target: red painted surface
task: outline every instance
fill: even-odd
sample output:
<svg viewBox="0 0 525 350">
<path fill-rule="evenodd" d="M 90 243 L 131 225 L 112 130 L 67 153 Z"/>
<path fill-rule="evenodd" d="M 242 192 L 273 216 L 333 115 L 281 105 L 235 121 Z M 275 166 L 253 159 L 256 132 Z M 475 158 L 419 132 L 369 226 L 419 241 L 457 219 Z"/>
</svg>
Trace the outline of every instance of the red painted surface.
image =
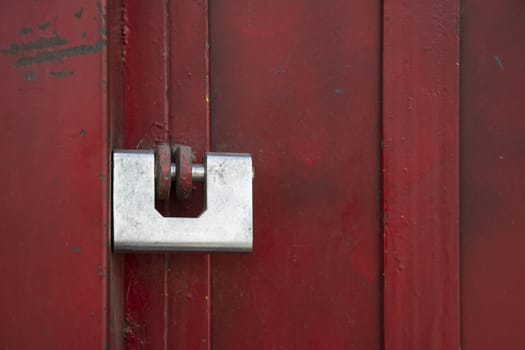
<svg viewBox="0 0 525 350">
<path fill-rule="evenodd" d="M 124 23 L 124 132 L 126 148 L 152 149 L 156 144 L 167 141 L 190 145 L 195 153 L 198 161 L 202 159 L 202 153 L 208 149 L 208 132 L 209 118 L 207 98 L 208 83 L 207 30 L 207 1 L 173 1 L 169 2 L 156 0 L 148 2 L 123 1 Z M 135 254 L 125 256 L 125 300 L 126 348 L 131 349 L 207 349 L 209 345 L 209 256 L 205 254 Z M 198 191 L 191 202 L 183 203 L 174 201 L 160 208 L 166 215 L 195 215 L 202 209 L 202 201 Z"/>
<path fill-rule="evenodd" d="M 0 272 L 3 278 L 0 293 L 0 349 L 104 349 L 107 344 L 107 324 L 108 180 L 108 158 L 105 65 L 104 55 L 106 42 L 103 4 L 85 0 L 59 1 L 45 0 L 37 1 L 2 1 L 0 8 L 0 89 L 2 96 L 0 107 L 0 148 L 2 152 L 0 211 Z"/>
<path fill-rule="evenodd" d="M 122 5 L 120 0 L 113 0 L 108 3 L 107 10 L 107 31 L 108 37 L 107 60 L 107 83 L 109 123 L 108 122 L 109 134 L 109 149 L 123 148 L 124 134 L 124 108 L 123 100 L 124 96 L 123 73 L 123 59 L 122 20 Z M 111 254 L 108 267 L 109 301 L 108 326 L 109 326 L 109 349 L 123 349 L 124 337 L 123 338 L 124 320 L 124 293 L 123 289 L 124 283 L 124 256 L 120 254 Z M 109 227 L 112 227 L 111 214 L 109 220 L 110 224 Z M 109 178 L 111 179 L 111 168 Z"/>
<path fill-rule="evenodd" d="M 379 132 L 380 109 L 380 1 L 289 1 L 277 0 L 240 2 L 232 0 L 210 2 L 211 66 L 212 101 L 211 130 L 212 151 L 242 151 L 252 153 L 256 174 L 254 184 L 254 249 L 252 254 L 213 254 L 212 259 L 212 315 L 213 349 L 381 349 L 380 209 Z"/>
<path fill-rule="evenodd" d="M 384 258 L 384 316 L 385 350 L 457 350 L 460 346 L 459 319 L 459 253 L 458 210 L 459 176 L 458 170 L 459 78 L 459 1 L 385 1 L 383 17 L 383 148 Z"/>
<path fill-rule="evenodd" d="M 525 243 L 523 216 L 525 212 L 525 137 L 525 100 L 522 95 L 525 82 L 525 5 L 522 1 L 510 0 L 496 2 L 468 0 L 463 2 L 462 17 L 462 103 L 461 145 L 462 157 L 461 169 L 462 299 L 462 350 L 517 349 L 525 348 L 523 329 L 525 322 L 525 304 L 522 299 L 525 292 L 525 276 L 523 272 L 523 247 Z"/>
</svg>

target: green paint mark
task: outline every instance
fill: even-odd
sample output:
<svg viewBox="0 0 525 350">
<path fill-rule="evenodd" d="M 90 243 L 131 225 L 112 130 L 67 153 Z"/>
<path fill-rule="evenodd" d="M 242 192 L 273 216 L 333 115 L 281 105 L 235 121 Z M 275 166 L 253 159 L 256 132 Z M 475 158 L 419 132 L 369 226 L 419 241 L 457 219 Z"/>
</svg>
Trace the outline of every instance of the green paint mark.
<svg viewBox="0 0 525 350">
<path fill-rule="evenodd" d="M 38 26 L 40 30 L 40 31 L 44 31 L 51 26 L 51 22 L 49 21 L 47 22 L 46 22 Z"/>
<path fill-rule="evenodd" d="M 95 44 L 91 45 L 82 45 L 53 51 L 41 52 L 34 56 L 26 57 L 19 58 L 15 63 L 15 67 L 20 67 L 29 66 L 35 64 L 50 62 L 63 62 L 65 58 L 75 56 L 79 56 L 97 53 L 100 53 L 106 44 L 106 40 L 98 40 Z"/>
<path fill-rule="evenodd" d="M 0 50 L 1 53 L 11 55 L 16 55 L 22 52 L 42 49 L 60 46 L 67 44 L 67 40 L 63 39 L 56 34 L 54 35 L 56 36 L 48 38 L 42 37 L 35 41 L 27 43 L 17 44 L 13 43 L 7 48 Z"/>
<path fill-rule="evenodd" d="M 56 78 L 62 78 L 69 77 L 75 74 L 74 73 L 73 71 L 58 71 L 54 72 L 54 71 L 49 73 L 50 76 Z M 80 134 L 83 136 L 85 136 L 81 134 L 83 133 Z"/>
<path fill-rule="evenodd" d="M 20 30 L 20 34 L 22 35 L 26 35 L 31 33 L 32 32 L 32 28 L 28 27 L 26 27 L 21 29 Z"/>
<path fill-rule="evenodd" d="M 81 7 L 79 11 L 74 14 L 74 15 L 77 19 L 81 19 L 81 18 L 83 14 L 83 7 Z"/>
</svg>

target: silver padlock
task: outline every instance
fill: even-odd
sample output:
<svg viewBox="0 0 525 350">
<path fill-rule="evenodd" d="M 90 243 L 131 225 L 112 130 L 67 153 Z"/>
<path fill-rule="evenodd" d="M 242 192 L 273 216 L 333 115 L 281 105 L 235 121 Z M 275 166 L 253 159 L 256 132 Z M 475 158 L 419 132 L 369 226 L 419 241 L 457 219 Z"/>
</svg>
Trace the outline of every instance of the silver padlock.
<svg viewBox="0 0 525 350">
<path fill-rule="evenodd" d="M 231 251 L 248 252 L 252 250 L 253 234 L 252 199 L 252 181 L 254 175 L 251 156 L 247 154 L 221 153 L 207 153 L 204 157 L 204 165 L 193 165 L 193 176 L 203 180 L 205 189 L 204 212 L 197 218 L 177 217 L 164 217 L 155 208 L 155 152 L 139 150 L 115 150 L 113 154 L 113 251 Z"/>
</svg>

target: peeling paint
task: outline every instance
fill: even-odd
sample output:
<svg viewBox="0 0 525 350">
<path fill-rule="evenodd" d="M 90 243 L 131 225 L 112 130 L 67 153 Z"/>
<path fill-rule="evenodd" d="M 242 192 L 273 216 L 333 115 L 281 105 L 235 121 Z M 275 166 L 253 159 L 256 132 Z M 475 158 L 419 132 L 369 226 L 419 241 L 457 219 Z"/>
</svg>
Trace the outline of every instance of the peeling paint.
<svg viewBox="0 0 525 350">
<path fill-rule="evenodd" d="M 106 44 L 106 40 L 99 40 L 93 45 L 82 45 L 63 49 L 54 51 L 42 52 L 34 56 L 27 57 L 23 57 L 17 60 L 13 66 L 18 67 L 30 66 L 30 65 L 48 62 L 63 62 L 64 58 L 75 56 L 79 56 L 97 53 L 101 52 L 103 48 Z"/>
<path fill-rule="evenodd" d="M 22 52 L 42 49 L 55 47 L 65 45 L 69 42 L 56 34 L 52 37 L 43 37 L 31 42 L 18 44 L 14 43 L 8 47 L 0 50 L 1 53 L 9 55 L 16 55 Z"/>
</svg>

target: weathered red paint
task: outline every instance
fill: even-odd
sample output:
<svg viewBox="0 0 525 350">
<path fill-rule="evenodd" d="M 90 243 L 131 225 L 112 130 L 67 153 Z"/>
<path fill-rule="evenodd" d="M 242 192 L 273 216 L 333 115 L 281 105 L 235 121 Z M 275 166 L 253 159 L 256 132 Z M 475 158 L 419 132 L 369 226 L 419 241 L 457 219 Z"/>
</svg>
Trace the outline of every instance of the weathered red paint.
<svg viewBox="0 0 525 350">
<path fill-rule="evenodd" d="M 2 152 L 0 211 L 0 261 L 2 280 L 0 291 L 0 349 L 104 349 L 108 344 L 107 314 L 108 212 L 108 127 L 106 96 L 105 25 L 104 1 L 99 2 L 82 0 L 60 1 L 26 1 L 2 1 L 0 5 L 0 89 L 2 96 L 0 107 L 0 148 Z"/>
<path fill-rule="evenodd" d="M 381 349 L 380 206 L 379 150 L 380 130 L 380 2 L 360 0 L 348 1 L 295 1 L 285 0 L 247 1 L 223 0 L 210 2 L 212 97 L 211 139 L 213 151 L 248 152 L 252 153 L 256 173 L 254 183 L 254 248 L 251 254 L 213 254 L 212 259 L 212 329 L 213 349 Z"/>
<path fill-rule="evenodd" d="M 123 100 L 124 96 L 123 71 L 122 11 L 122 4 L 120 0 L 113 0 L 108 3 L 106 14 L 107 20 L 108 52 L 107 57 L 108 61 L 107 66 L 108 105 L 107 108 L 109 115 L 108 131 L 109 135 L 109 150 L 124 148 L 124 107 Z M 124 256 L 120 254 L 111 254 L 108 267 L 109 301 L 108 323 L 109 329 L 109 349 L 123 349 L 124 337 L 123 338 L 124 318 Z M 109 223 L 109 227 L 112 227 L 112 219 L 110 214 Z M 111 169 L 110 170 L 110 179 L 112 178 Z"/>
<path fill-rule="evenodd" d="M 168 109 L 167 92 L 168 88 L 167 37 L 167 20 L 164 15 L 166 11 L 165 1 L 140 2 L 132 1 L 123 1 L 124 81 L 124 147 L 131 149 L 152 149 L 158 144 L 168 142 Z M 125 280 L 124 284 L 125 320 L 124 333 L 127 349 L 163 349 L 167 341 L 168 328 L 166 310 L 169 296 L 166 292 L 167 286 L 169 258 L 167 254 L 130 254 L 125 257 Z"/>
<path fill-rule="evenodd" d="M 155 149 L 155 180 L 156 198 L 163 201 L 169 199 L 171 187 L 171 165 L 172 161 L 171 152 L 171 147 L 166 143 L 162 143 L 157 145 Z"/>
<path fill-rule="evenodd" d="M 154 148 L 156 144 L 167 142 L 190 145 L 195 153 L 198 161 L 202 158 L 202 153 L 208 149 L 208 132 L 209 118 L 207 98 L 208 80 L 207 2 L 186 0 L 169 2 L 158 0 L 147 2 L 130 1 L 124 0 L 124 25 L 125 93 L 124 98 L 125 120 L 125 144 L 127 148 Z M 208 349 L 210 345 L 209 338 L 209 256 L 205 254 L 132 254 L 125 258 L 125 286 L 126 348 L 131 349 Z M 196 215 L 202 208 L 202 192 L 197 190 L 193 200 L 183 203 L 177 202 L 172 194 L 172 202 L 160 209 L 167 215 Z"/>
<path fill-rule="evenodd" d="M 456 350 L 460 348 L 459 311 L 459 255 L 458 208 L 459 176 L 458 172 L 459 76 L 459 1 L 385 1 L 383 17 L 383 136 L 384 272 L 384 316 L 385 350 Z"/>
<path fill-rule="evenodd" d="M 462 77 L 461 168 L 462 302 L 462 350 L 525 349 L 523 326 L 525 322 L 525 305 L 522 298 L 525 293 L 525 276 L 523 272 L 523 247 L 525 243 L 523 216 L 525 212 L 525 159 L 525 100 L 523 95 L 525 80 L 525 2 L 513 0 L 497 1 L 480 1 L 464 0 L 462 11 Z"/>
<path fill-rule="evenodd" d="M 190 146 L 184 145 L 176 144 L 172 146 L 173 155 L 173 159 L 176 165 L 175 193 L 178 199 L 183 200 L 188 200 L 191 196 L 193 187 L 192 184 L 192 151 Z"/>
<path fill-rule="evenodd" d="M 209 102 L 209 66 L 208 9 L 208 0 L 179 0 L 169 2 L 170 26 L 170 126 L 170 133 L 172 142 L 191 146 L 196 162 L 202 162 L 203 153 L 209 150 L 209 127 L 210 121 Z M 210 323 L 211 302 L 210 287 L 210 254 L 183 254 L 171 254 L 171 277 L 168 282 L 173 301 L 169 304 L 171 345 L 177 349 L 211 349 Z M 181 203 L 171 203 L 170 214 L 184 216 L 201 214 L 203 206 L 202 186 L 195 186 L 191 200 Z"/>
</svg>

